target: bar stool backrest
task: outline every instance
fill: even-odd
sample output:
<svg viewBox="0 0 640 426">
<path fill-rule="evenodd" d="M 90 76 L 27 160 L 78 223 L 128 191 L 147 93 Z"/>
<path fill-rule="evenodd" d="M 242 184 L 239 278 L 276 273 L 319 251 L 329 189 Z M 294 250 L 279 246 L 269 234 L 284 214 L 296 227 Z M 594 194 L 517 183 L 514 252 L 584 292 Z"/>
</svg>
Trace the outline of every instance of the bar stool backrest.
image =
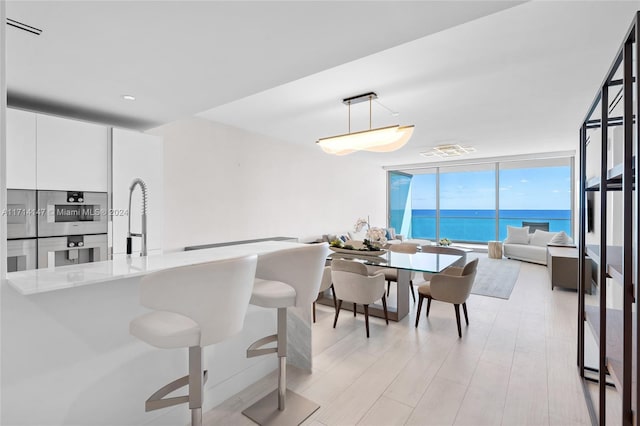
<svg viewBox="0 0 640 426">
<path fill-rule="evenodd" d="M 241 331 L 253 288 L 257 259 L 256 255 L 215 261 L 154 272 L 141 278 L 141 304 L 150 309 L 173 312 L 189 317 L 199 325 L 201 333 L 201 347 L 217 343 Z"/>
<path fill-rule="evenodd" d="M 326 260 L 329 251 L 327 242 L 320 244 L 310 244 L 303 247 L 295 246 L 291 249 L 259 255 L 256 273 L 257 278 L 274 281 L 278 281 L 288 284 L 296 290 L 296 307 L 308 308 L 317 297 Z"/>
</svg>

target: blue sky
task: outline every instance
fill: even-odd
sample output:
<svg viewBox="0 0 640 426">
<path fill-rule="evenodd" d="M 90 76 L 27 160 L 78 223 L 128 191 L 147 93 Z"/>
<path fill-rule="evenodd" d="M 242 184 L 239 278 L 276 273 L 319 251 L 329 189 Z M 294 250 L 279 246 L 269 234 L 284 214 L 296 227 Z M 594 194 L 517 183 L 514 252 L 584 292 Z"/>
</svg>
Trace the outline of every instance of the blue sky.
<svg viewBox="0 0 640 426">
<path fill-rule="evenodd" d="M 500 171 L 500 209 L 511 210 L 569 210 L 571 206 L 571 189 L 570 168 L 566 166 L 523 169 L 506 169 Z M 495 209 L 495 183 L 493 171 L 441 173 L 440 178 L 441 209 Z M 436 209 L 435 190 L 435 174 L 414 175 L 411 184 L 413 209 Z"/>
</svg>

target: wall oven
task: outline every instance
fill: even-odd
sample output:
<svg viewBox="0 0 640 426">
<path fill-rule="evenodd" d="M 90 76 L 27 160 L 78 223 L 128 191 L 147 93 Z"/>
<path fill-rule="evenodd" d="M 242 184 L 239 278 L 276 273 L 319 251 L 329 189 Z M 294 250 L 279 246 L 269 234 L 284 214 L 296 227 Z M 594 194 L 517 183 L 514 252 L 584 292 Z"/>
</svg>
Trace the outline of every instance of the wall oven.
<svg viewBox="0 0 640 426">
<path fill-rule="evenodd" d="M 107 234 L 108 219 L 107 210 L 107 193 L 74 191 L 38 191 L 37 198 L 39 211 L 38 220 L 38 237 L 66 236 L 70 235 Z"/>
<path fill-rule="evenodd" d="M 7 239 L 32 238 L 36 237 L 36 223 L 37 221 L 36 190 L 11 189 L 7 189 L 7 207 L 6 211 L 7 223 Z"/>
<path fill-rule="evenodd" d="M 79 264 L 107 260 L 107 234 L 100 235 L 71 235 L 58 237 L 38 238 L 38 268 L 42 268 L 62 266 Z"/>
</svg>

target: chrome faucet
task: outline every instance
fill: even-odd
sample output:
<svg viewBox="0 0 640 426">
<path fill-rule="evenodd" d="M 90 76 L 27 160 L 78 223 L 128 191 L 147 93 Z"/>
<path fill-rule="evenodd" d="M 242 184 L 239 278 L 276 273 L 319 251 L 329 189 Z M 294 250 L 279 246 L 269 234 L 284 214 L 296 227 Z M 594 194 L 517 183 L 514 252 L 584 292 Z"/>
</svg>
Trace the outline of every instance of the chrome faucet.
<svg viewBox="0 0 640 426">
<path fill-rule="evenodd" d="M 129 190 L 129 199 L 128 222 L 127 245 L 127 249 L 126 253 L 129 255 L 132 254 L 132 237 L 141 237 L 141 249 L 140 256 L 147 256 L 147 187 L 144 181 L 140 178 L 135 178 L 131 184 Z M 141 226 L 141 233 L 131 233 L 131 211 L 132 195 L 136 186 L 140 186 L 142 193 L 142 203 Z"/>
</svg>

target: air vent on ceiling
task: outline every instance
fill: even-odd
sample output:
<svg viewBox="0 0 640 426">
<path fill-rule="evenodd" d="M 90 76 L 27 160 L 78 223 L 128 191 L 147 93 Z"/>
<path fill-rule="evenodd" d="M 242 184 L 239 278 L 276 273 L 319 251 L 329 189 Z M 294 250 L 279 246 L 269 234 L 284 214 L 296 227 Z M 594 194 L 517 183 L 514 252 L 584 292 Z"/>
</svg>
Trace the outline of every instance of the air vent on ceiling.
<svg viewBox="0 0 640 426">
<path fill-rule="evenodd" d="M 6 21 L 7 25 L 36 35 L 41 35 L 41 34 L 43 30 L 9 18 L 7 18 Z"/>
</svg>

